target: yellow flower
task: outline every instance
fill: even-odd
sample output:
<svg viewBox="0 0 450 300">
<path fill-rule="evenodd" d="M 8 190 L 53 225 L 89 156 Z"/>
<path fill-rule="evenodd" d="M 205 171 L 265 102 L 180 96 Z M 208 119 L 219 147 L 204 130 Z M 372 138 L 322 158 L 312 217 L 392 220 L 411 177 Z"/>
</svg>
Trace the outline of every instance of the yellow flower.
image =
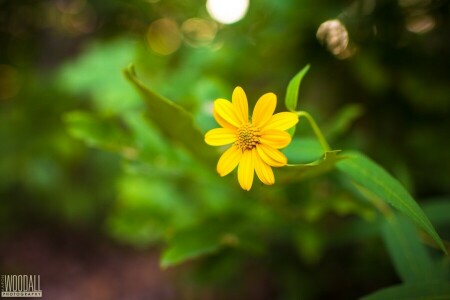
<svg viewBox="0 0 450 300">
<path fill-rule="evenodd" d="M 232 144 L 230 148 L 223 153 L 218 162 L 217 169 L 220 176 L 225 176 L 238 166 L 238 180 L 242 188 L 247 191 L 251 189 L 255 170 L 259 179 L 266 185 L 272 185 L 276 181 L 271 167 L 281 167 L 287 165 L 287 159 L 283 153 L 278 150 L 287 146 L 291 141 L 290 135 L 285 131 L 295 125 L 298 121 L 298 116 L 290 112 L 283 112 L 273 115 L 277 101 L 276 95 L 272 93 L 267 93 L 260 97 L 255 106 L 251 120 L 249 121 L 247 96 L 241 87 L 235 87 L 232 96 L 232 102 L 224 99 L 217 99 L 214 103 L 214 118 L 222 128 L 212 129 L 205 134 L 205 141 L 208 145 L 217 146 Z"/>
</svg>

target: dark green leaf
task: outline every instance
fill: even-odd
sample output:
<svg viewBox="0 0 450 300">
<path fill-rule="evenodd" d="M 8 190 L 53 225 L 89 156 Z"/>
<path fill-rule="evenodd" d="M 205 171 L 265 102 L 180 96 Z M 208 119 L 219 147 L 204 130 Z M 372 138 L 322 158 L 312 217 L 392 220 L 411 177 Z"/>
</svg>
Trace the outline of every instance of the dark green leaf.
<svg viewBox="0 0 450 300">
<path fill-rule="evenodd" d="M 209 164 L 215 164 L 218 156 L 214 148 L 205 144 L 203 136 L 194 124 L 192 116 L 185 110 L 181 107 L 150 90 L 140 82 L 136 76 L 132 67 L 124 69 L 124 73 L 127 78 L 141 94 L 144 99 L 146 106 L 146 115 L 151 122 L 170 140 L 181 145 L 199 159 L 199 160 Z"/>
<path fill-rule="evenodd" d="M 335 117 L 331 121 L 324 130 L 326 133 L 328 139 L 331 140 L 335 139 L 346 132 L 355 120 L 361 116 L 364 112 L 362 106 L 358 104 L 351 104 L 342 108 Z"/>
<path fill-rule="evenodd" d="M 292 111 L 296 111 L 297 110 L 297 106 L 299 90 L 301 82 L 303 78 L 306 74 L 308 71 L 310 67 L 310 65 L 306 65 L 299 73 L 292 78 L 288 85 L 285 100 L 285 104 L 288 110 Z"/>
<path fill-rule="evenodd" d="M 362 154 L 354 151 L 343 153 L 348 158 L 337 163 L 337 169 L 359 185 L 365 188 L 374 195 L 387 202 L 412 219 L 423 229 L 427 232 L 445 253 L 447 253 L 442 241 L 425 214 L 420 207 L 398 181 L 377 164 Z"/>
<path fill-rule="evenodd" d="M 75 111 L 68 113 L 63 117 L 70 134 L 74 137 L 84 141 L 88 145 L 105 149 L 111 151 L 124 151 L 122 150 L 132 151 L 132 148 L 127 148 L 130 142 L 128 139 L 126 134 L 118 125 L 114 124 L 114 120 L 110 119 L 106 120 L 101 119 L 95 115 L 80 111 Z"/>
<path fill-rule="evenodd" d="M 450 283 L 441 282 L 439 283 L 423 283 L 411 284 L 399 285 L 387 288 L 380 290 L 362 298 L 361 300 L 443 300 L 450 299 Z"/>
<path fill-rule="evenodd" d="M 441 269 L 433 262 L 427 250 L 418 237 L 418 233 L 410 222 L 398 216 L 393 215 L 390 217 L 386 218 L 382 228 L 383 237 L 398 274 L 405 283 L 421 283 L 429 281 L 441 281 L 445 280 L 445 276 Z"/>
<path fill-rule="evenodd" d="M 213 227 L 207 228 L 200 228 L 179 234 L 172 238 L 168 246 L 163 253 L 160 262 L 161 267 L 165 268 L 179 264 L 185 261 L 216 252 L 224 245 L 222 232 Z"/>
</svg>

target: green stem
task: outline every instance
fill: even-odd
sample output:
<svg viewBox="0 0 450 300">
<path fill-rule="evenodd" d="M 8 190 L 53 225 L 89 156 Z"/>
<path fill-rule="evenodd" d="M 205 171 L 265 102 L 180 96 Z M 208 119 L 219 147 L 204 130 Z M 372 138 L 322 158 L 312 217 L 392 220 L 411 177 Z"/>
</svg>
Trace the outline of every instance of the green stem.
<svg viewBox="0 0 450 300">
<path fill-rule="evenodd" d="M 330 151 L 331 151 L 331 149 L 328 143 L 325 138 L 320 129 L 313 118 L 310 114 L 304 111 L 299 111 L 297 113 L 299 117 L 305 117 L 308 121 L 316 136 L 322 147 L 325 152 Z"/>
</svg>

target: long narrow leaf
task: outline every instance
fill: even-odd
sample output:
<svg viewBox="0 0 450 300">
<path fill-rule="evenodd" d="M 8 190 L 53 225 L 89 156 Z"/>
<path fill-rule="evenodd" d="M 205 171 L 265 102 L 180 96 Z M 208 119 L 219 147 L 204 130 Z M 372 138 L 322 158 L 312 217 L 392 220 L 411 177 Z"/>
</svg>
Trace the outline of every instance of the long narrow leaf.
<svg viewBox="0 0 450 300">
<path fill-rule="evenodd" d="M 365 297 L 361 298 L 361 300 L 443 300 L 450 299 L 450 283 L 441 282 L 439 283 L 432 283 L 412 284 L 408 284 L 395 286 L 380 290 Z"/>
<path fill-rule="evenodd" d="M 310 67 L 310 65 L 306 65 L 300 72 L 291 79 L 288 85 L 285 100 L 285 104 L 288 110 L 292 111 L 296 111 L 297 107 L 298 97 L 300 85 L 303 78 L 306 74 L 308 71 Z"/>
<path fill-rule="evenodd" d="M 354 151 L 343 153 L 348 158 L 337 163 L 337 169 L 359 185 L 365 188 L 376 196 L 390 204 L 417 223 L 421 228 L 427 232 L 430 236 L 445 253 L 447 252 L 442 241 L 429 220 L 420 207 L 400 183 L 387 172 L 377 164 L 362 154 Z"/>
<path fill-rule="evenodd" d="M 201 161 L 210 164 L 215 164 L 217 160 L 217 154 L 212 147 L 209 147 L 205 144 L 203 136 L 194 124 L 192 116 L 185 110 L 181 107 L 159 95 L 148 88 L 136 77 L 133 67 L 130 67 L 124 70 L 124 75 L 140 93 L 144 99 L 147 108 L 146 115 L 151 122 L 160 129 L 161 132 L 170 140 L 181 145 L 189 151 Z"/>
<path fill-rule="evenodd" d="M 418 234 L 413 225 L 403 218 L 398 216 L 393 215 L 385 220 L 382 231 L 384 240 L 386 244 L 395 267 L 399 275 L 405 283 L 420 283 L 434 281 L 445 281 L 445 276 L 441 269 L 432 260 L 424 245 L 419 241 Z"/>
</svg>

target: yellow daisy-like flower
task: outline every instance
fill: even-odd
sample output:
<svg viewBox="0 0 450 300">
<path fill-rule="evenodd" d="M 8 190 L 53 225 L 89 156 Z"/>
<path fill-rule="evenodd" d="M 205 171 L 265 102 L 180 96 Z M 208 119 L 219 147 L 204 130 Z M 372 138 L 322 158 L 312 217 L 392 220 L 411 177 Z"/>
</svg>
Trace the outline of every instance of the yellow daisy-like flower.
<svg viewBox="0 0 450 300">
<path fill-rule="evenodd" d="M 255 106 L 251 120 L 249 120 L 247 96 L 241 87 L 235 87 L 232 96 L 232 102 L 224 99 L 217 99 L 214 103 L 214 118 L 222 128 L 212 129 L 205 134 L 205 142 L 212 146 L 219 146 L 232 144 L 230 148 L 223 153 L 218 162 L 217 169 L 220 176 L 225 176 L 238 166 L 238 180 L 242 188 L 247 191 L 251 189 L 255 171 L 259 179 L 266 185 L 273 185 L 275 181 L 272 167 L 281 167 L 287 165 L 287 159 L 283 153 L 278 150 L 287 146 L 291 141 L 290 135 L 285 131 L 295 125 L 298 121 L 298 116 L 290 112 L 284 112 L 273 114 L 275 110 L 277 101 L 276 95 L 272 93 L 267 93 L 260 97 Z"/>
</svg>

